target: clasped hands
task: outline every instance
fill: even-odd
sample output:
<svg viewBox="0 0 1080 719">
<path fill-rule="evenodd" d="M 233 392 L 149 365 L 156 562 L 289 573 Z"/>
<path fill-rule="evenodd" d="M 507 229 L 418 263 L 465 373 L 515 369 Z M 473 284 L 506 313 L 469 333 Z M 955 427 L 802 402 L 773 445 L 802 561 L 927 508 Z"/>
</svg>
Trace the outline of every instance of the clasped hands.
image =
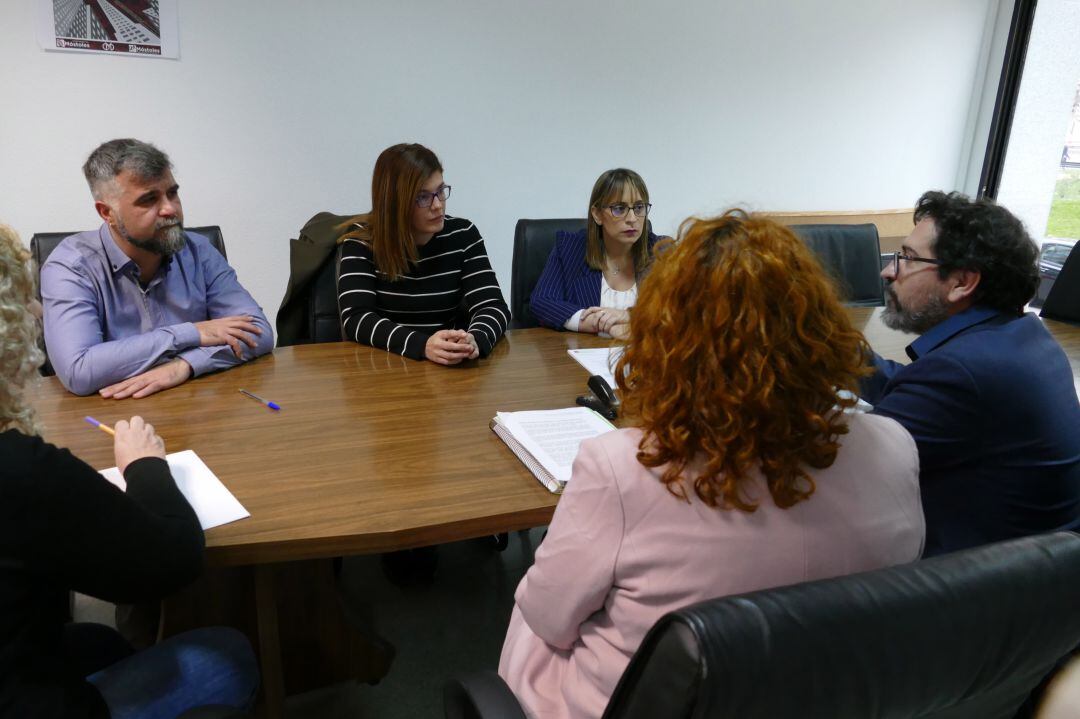
<svg viewBox="0 0 1080 719">
<path fill-rule="evenodd" d="M 149 370 L 99 390 L 101 397 L 119 399 L 130 398 L 141 398 L 178 385 L 190 378 L 194 369 L 183 358 L 175 358 Z M 238 359 L 242 359 L 242 344 L 254 349 L 257 343 L 253 335 L 261 335 L 263 330 L 254 323 L 254 317 L 247 315 L 225 317 L 193 323 L 199 333 L 200 347 L 228 345 Z"/>
<path fill-rule="evenodd" d="M 623 309 L 606 308 L 593 306 L 583 310 L 579 320 L 579 331 L 589 333 L 605 333 L 616 339 L 625 340 L 629 334 L 630 311 Z"/>
<path fill-rule="evenodd" d="M 474 359 L 479 356 L 479 349 L 474 336 L 470 333 L 463 330 L 439 330 L 430 336 L 425 345 L 424 355 L 427 359 L 438 364 L 449 365 L 457 364 L 465 360 Z"/>
</svg>

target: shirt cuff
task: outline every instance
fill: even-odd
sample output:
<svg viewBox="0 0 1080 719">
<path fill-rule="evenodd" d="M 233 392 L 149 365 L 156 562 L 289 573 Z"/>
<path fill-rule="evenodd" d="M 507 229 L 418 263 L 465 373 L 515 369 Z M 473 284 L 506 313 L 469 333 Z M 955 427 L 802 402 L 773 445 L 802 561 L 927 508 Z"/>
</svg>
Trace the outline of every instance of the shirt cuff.
<svg viewBox="0 0 1080 719">
<path fill-rule="evenodd" d="M 480 357 L 486 357 L 490 352 L 493 346 L 491 339 L 488 333 L 481 329 L 472 329 L 467 332 L 473 336 L 477 344 L 478 352 Z"/>
<path fill-rule="evenodd" d="M 422 361 L 426 360 L 425 350 L 427 341 L 432 335 L 413 330 L 412 334 L 407 336 L 405 347 L 401 355 L 412 359 Z"/>
<path fill-rule="evenodd" d="M 579 332 L 580 321 L 583 310 L 577 310 L 564 324 L 564 328 L 570 331 Z"/>
<path fill-rule="evenodd" d="M 180 351 L 195 348 L 200 346 L 200 337 L 199 330 L 195 327 L 194 323 L 188 322 L 175 325 L 165 328 L 169 332 L 173 335 L 175 342 L 174 351 Z"/>
<path fill-rule="evenodd" d="M 192 369 L 192 378 L 197 377 L 219 368 L 239 364 L 242 360 L 237 360 L 225 363 L 219 367 L 214 361 L 214 356 L 218 351 L 227 350 L 231 359 L 232 355 L 231 350 L 228 346 L 224 345 L 220 347 L 197 347 L 178 353 L 176 357 L 187 362 Z"/>
</svg>

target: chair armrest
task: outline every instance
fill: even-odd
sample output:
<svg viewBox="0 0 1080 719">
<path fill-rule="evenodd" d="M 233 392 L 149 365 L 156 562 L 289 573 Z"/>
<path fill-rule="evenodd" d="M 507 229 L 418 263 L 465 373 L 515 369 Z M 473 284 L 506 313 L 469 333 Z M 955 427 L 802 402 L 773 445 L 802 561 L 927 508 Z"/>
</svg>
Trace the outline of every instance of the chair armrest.
<svg viewBox="0 0 1080 719">
<path fill-rule="evenodd" d="M 483 671 L 448 680 L 444 687 L 444 718 L 449 719 L 526 719 L 520 704 L 505 682 L 494 671 Z"/>
</svg>

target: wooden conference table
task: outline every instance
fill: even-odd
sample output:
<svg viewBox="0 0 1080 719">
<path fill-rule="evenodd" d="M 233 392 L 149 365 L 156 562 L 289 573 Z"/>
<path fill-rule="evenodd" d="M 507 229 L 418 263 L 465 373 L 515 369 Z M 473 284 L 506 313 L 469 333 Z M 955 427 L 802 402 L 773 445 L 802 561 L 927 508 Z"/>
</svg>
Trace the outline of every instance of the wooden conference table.
<svg viewBox="0 0 1080 719">
<path fill-rule="evenodd" d="M 279 615 L 280 563 L 426 546 L 548 524 L 557 501 L 487 427 L 496 411 L 572 407 L 575 396 L 585 393 L 586 372 L 565 354 L 568 348 L 605 346 L 609 341 L 586 335 L 534 329 L 509 332 L 487 359 L 449 368 L 407 359 L 348 342 L 288 347 L 228 371 L 201 378 L 143 400 L 119 401 L 69 395 L 54 377 L 41 383 L 36 401 L 47 441 L 66 447 L 98 469 L 115 464 L 107 436 L 91 430 L 81 419 L 87 414 L 109 424 L 137 413 L 152 422 L 172 452 L 193 448 L 250 512 L 252 517 L 207 531 L 207 563 L 212 567 L 253 566 L 258 643 L 263 665 L 268 715 L 277 715 L 285 689 L 302 690 L 306 682 L 281 680 L 279 632 L 325 634 L 329 643 L 344 630 L 334 622 L 311 630 L 298 627 L 312 617 Z M 880 308 L 852 308 L 850 312 L 876 351 L 889 358 L 907 362 L 903 349 L 912 337 L 885 328 L 879 320 Z M 1065 348 L 1076 376 L 1080 376 L 1080 328 L 1047 320 L 1047 326 Z M 281 404 L 281 412 L 273 412 L 238 392 L 241 387 Z M 311 587 L 333 583 L 328 568 L 308 571 Z"/>
</svg>

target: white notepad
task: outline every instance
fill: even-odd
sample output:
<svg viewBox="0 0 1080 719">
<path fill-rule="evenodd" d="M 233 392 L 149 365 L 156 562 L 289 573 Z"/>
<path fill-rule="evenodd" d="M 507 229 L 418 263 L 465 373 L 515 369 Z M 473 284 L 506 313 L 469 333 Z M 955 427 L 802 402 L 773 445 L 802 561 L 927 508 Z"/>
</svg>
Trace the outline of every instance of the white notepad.
<svg viewBox="0 0 1080 719">
<path fill-rule="evenodd" d="M 203 531 L 251 516 L 248 512 L 192 449 L 166 455 L 166 460 L 178 487 L 196 513 Z M 126 492 L 126 483 L 117 466 L 100 471 L 102 477 Z"/>
</svg>

